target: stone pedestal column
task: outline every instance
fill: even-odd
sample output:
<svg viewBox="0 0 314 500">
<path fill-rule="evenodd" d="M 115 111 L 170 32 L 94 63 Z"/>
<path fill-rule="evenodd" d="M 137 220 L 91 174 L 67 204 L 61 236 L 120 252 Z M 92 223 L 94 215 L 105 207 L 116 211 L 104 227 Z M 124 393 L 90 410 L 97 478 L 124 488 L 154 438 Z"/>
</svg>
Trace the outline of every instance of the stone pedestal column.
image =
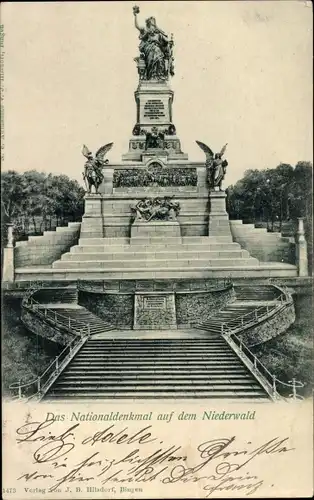
<svg viewBox="0 0 314 500">
<path fill-rule="evenodd" d="M 2 282 L 14 282 L 14 251 L 13 228 L 13 224 L 9 223 L 11 224 L 7 224 L 8 230 L 8 239 L 7 246 L 3 250 L 3 263 Z"/>
<path fill-rule="evenodd" d="M 112 194 L 113 192 L 113 179 L 114 169 L 109 167 L 105 167 L 102 172 L 104 177 L 101 185 L 99 189 L 99 192 L 103 194 Z"/>
<path fill-rule="evenodd" d="M 85 194 L 85 212 L 82 221 L 80 238 L 98 238 L 103 237 L 103 227 L 102 204 L 102 198 L 100 194 Z"/>
<path fill-rule="evenodd" d="M 298 218 L 298 224 L 296 236 L 296 264 L 298 267 L 298 274 L 301 278 L 301 276 L 308 276 L 308 262 L 307 247 L 307 243 L 305 239 L 304 228 L 303 218 Z"/>
<path fill-rule="evenodd" d="M 207 177 L 207 171 L 206 167 L 198 167 L 197 170 L 197 179 L 198 177 L 197 183 L 198 191 L 201 192 L 207 192 L 208 188 Z"/>
<path fill-rule="evenodd" d="M 226 210 L 226 193 L 223 191 L 210 191 L 209 196 L 209 214 L 208 235 L 210 236 L 214 235 L 219 236 L 231 236 L 231 234 L 228 214 Z"/>
</svg>

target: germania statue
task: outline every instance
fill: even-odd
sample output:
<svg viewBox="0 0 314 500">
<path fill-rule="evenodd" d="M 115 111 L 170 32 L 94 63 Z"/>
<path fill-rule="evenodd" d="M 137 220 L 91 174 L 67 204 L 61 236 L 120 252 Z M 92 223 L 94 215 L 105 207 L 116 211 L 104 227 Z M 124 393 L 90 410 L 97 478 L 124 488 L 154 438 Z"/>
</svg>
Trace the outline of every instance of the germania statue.
<svg viewBox="0 0 314 500">
<path fill-rule="evenodd" d="M 146 21 L 146 27 L 139 27 L 137 16 L 140 11 L 138 6 L 134 6 L 133 11 L 135 23 L 135 27 L 139 30 L 140 34 L 139 36 L 140 42 L 139 48 L 140 52 L 140 57 L 135 59 L 138 64 L 138 71 L 141 80 L 165 80 L 174 75 L 173 56 L 173 36 L 170 40 L 167 34 L 157 27 L 156 20 L 154 17 L 149 17 Z"/>
</svg>

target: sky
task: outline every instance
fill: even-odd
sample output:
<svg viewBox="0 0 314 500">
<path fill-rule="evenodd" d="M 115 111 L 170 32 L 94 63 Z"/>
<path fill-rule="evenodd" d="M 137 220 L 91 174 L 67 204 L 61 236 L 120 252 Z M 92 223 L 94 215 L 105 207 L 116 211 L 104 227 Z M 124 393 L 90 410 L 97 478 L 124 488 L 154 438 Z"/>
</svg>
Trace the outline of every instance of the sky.
<svg viewBox="0 0 314 500">
<path fill-rule="evenodd" d="M 160 2 L 137 2 L 140 8 L 139 21 L 144 25 L 145 19 L 153 15 L 162 30 L 174 36 L 175 75 L 170 82 L 174 92 L 173 119 L 183 149 L 191 161 L 203 161 L 204 155 L 195 143 L 196 139 L 207 144 L 216 152 L 228 142 L 226 157 L 229 163 L 226 179 L 226 185 L 234 184 L 247 169 L 273 168 L 283 161 L 295 165 L 298 160 L 312 161 L 312 14 L 310 1 L 256 1 Z M 120 162 L 122 154 L 126 152 L 136 117 L 134 93 L 139 82 L 134 57 L 138 56 L 138 33 L 134 26 L 132 2 L 73 2 L 31 3 L 3 3 L 1 8 L 4 31 L 3 95 L 4 153 L 3 170 L 13 169 L 21 172 L 32 169 L 59 174 L 63 173 L 80 181 L 85 159 L 80 152 L 84 143 L 94 152 L 103 144 L 115 142 L 107 158 L 112 162 Z"/>
</svg>

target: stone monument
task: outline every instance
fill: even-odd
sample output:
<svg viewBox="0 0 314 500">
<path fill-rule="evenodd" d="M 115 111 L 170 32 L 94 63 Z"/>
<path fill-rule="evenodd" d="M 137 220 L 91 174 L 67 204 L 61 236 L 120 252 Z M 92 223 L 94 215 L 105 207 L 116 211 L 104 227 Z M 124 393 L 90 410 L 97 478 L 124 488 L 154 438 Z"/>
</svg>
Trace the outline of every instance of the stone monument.
<svg viewBox="0 0 314 500">
<path fill-rule="evenodd" d="M 173 114 L 173 91 L 170 84 L 174 71 L 174 37 L 161 29 L 155 17 L 148 17 L 145 23 L 140 20 L 139 7 L 133 7 L 134 25 L 139 34 L 139 50 L 135 60 L 134 75 L 137 80 L 135 92 L 136 116 L 131 126 L 128 150 L 119 162 L 109 162 L 103 158 L 111 150 L 112 142 L 98 150 L 94 157 L 86 146 L 82 151 L 86 159 L 84 177 L 86 182 L 85 211 L 82 222 L 79 244 L 52 264 L 52 273 L 65 271 L 66 276 L 80 279 L 134 280 L 196 280 L 230 276 L 239 277 L 281 275 L 296 276 L 296 267 L 282 264 L 262 267 L 257 258 L 250 255 L 249 251 L 233 240 L 226 205 L 226 195 L 223 186 L 228 164 L 225 156 L 227 144 L 215 153 L 204 143 L 196 141 L 206 156 L 205 161 L 192 162 L 182 150 Z M 161 310 L 167 311 L 168 323 L 173 325 L 171 299 L 146 299 L 144 289 L 135 306 L 135 323 L 144 325 Z M 137 304 L 143 312 L 137 317 Z"/>
</svg>

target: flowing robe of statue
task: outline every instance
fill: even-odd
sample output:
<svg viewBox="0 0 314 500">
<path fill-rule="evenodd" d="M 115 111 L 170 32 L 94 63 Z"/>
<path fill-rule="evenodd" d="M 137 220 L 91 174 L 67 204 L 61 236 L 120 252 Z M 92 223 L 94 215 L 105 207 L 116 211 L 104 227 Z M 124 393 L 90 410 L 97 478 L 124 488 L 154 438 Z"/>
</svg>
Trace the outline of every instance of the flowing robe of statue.
<svg viewBox="0 0 314 500">
<path fill-rule="evenodd" d="M 148 29 L 142 29 L 141 31 L 140 38 L 141 42 L 139 48 L 142 55 L 145 61 L 146 69 L 146 79 L 161 78 L 165 76 L 166 69 L 165 66 L 165 52 L 167 45 L 167 37 L 162 34 L 158 31 L 152 26 Z"/>
<path fill-rule="evenodd" d="M 168 35 L 158 28 L 154 17 L 147 18 L 145 27 L 140 27 L 137 20 L 137 15 L 139 12 L 139 8 L 134 5 L 133 10 L 135 22 L 135 26 L 139 32 L 140 46 L 139 44 L 140 58 L 138 59 L 144 62 L 145 67 L 139 66 L 140 79 L 149 80 L 155 79 L 160 80 L 168 78 L 169 75 L 173 76 L 174 72 L 173 65 L 173 59 L 172 50 L 174 43 L 172 37 L 169 41 Z"/>
<path fill-rule="evenodd" d="M 221 158 L 215 158 L 212 165 L 211 170 L 211 183 L 213 187 L 219 186 L 220 187 L 222 182 L 224 179 L 226 172 L 226 168 L 228 164 L 226 160 L 224 160 Z"/>
</svg>

